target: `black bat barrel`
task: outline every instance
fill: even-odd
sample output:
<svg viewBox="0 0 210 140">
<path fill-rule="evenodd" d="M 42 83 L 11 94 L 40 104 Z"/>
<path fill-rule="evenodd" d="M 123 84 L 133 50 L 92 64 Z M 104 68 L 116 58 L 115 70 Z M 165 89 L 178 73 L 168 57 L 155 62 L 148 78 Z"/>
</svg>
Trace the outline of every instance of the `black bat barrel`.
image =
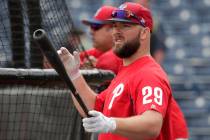
<svg viewBox="0 0 210 140">
<path fill-rule="evenodd" d="M 65 81 L 69 81 L 69 79 L 64 67 L 63 64 L 59 58 L 58 54 L 57 53 L 57 52 L 48 38 L 46 33 L 43 29 L 39 29 L 35 31 L 33 35 L 33 38 L 40 48 L 43 54 L 45 55 L 49 62 L 57 72 Z M 73 85 L 71 88 L 74 92 L 76 91 Z"/>
<path fill-rule="evenodd" d="M 40 48 L 43 53 L 46 57 L 47 59 L 59 75 L 65 82 L 80 105 L 87 116 L 89 116 L 88 114 L 88 110 L 81 98 L 77 92 L 68 75 L 63 64 L 60 59 L 58 54 L 57 53 L 57 52 L 51 43 L 47 36 L 46 32 L 42 29 L 37 29 L 33 34 L 33 38 L 37 44 Z"/>
</svg>

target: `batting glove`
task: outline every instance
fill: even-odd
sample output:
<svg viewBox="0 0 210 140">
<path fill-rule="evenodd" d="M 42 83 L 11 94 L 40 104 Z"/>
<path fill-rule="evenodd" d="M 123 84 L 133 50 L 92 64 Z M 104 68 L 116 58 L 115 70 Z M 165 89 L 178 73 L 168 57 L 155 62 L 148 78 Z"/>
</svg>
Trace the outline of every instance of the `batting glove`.
<svg viewBox="0 0 210 140">
<path fill-rule="evenodd" d="M 73 56 L 66 48 L 62 47 L 61 46 L 60 50 L 57 51 L 58 55 L 60 56 L 61 60 L 62 61 L 65 68 L 71 80 L 75 80 L 76 79 L 81 75 L 79 71 L 80 63 L 80 57 L 78 52 L 74 51 L 73 54 Z"/>
<path fill-rule="evenodd" d="M 91 132 L 104 133 L 113 132 L 116 128 L 116 122 L 113 118 L 109 118 L 105 116 L 100 112 L 93 110 L 91 111 L 89 111 L 88 114 L 93 117 L 87 118 L 85 118 L 82 120 L 83 124 L 84 127 L 87 132 Z"/>
</svg>

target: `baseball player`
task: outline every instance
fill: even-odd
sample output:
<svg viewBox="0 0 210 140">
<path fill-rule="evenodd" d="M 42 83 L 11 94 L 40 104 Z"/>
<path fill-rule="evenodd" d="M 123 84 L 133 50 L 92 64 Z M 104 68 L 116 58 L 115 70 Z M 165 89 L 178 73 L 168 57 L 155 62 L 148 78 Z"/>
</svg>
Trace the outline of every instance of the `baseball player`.
<svg viewBox="0 0 210 140">
<path fill-rule="evenodd" d="M 179 140 L 187 140 L 189 136 L 187 124 L 183 114 L 179 106 L 175 100 L 173 98 L 172 100 L 172 117 L 171 119 L 173 123 L 173 129 L 175 133 L 174 134 L 174 139 Z M 102 69 L 111 70 L 116 74 L 118 73 L 118 72 L 122 67 L 122 59 L 121 59 L 114 54 L 112 50 L 111 50 L 102 54 L 98 59 L 96 66 L 97 67 Z M 160 55 L 158 51 L 161 49 L 163 49 L 163 51 L 165 51 L 164 44 L 159 43 L 158 46 L 160 47 L 156 48 L 155 46 L 158 45 L 153 43 L 155 41 L 151 41 L 151 46 L 150 51 L 153 58 L 160 64 L 162 64 L 163 59 L 162 55 Z M 153 40 L 157 40 L 155 42 L 159 42 L 158 41 L 156 36 L 155 38 L 153 33 L 151 36 L 151 39 Z M 162 47 L 160 46 L 162 45 Z"/>
<path fill-rule="evenodd" d="M 89 57 L 94 66 L 95 67 L 96 67 L 97 59 L 104 53 L 111 49 L 113 45 L 111 42 L 112 42 L 112 26 L 107 21 L 107 19 L 111 18 L 111 14 L 116 8 L 117 7 L 107 6 L 103 6 L 98 9 L 93 18 L 84 20 L 81 21 L 86 25 L 90 27 L 90 33 L 92 37 L 93 44 L 93 48 L 86 51 L 85 55 L 85 52 L 81 52 L 80 55 L 81 65 L 89 66 L 88 61 L 85 56 L 86 55 L 86 53 Z M 107 43 L 108 42 L 110 43 Z"/>
<path fill-rule="evenodd" d="M 122 64 L 122 60 L 115 55 L 113 53 L 112 49 L 111 49 L 113 45 L 112 40 L 112 27 L 109 22 L 106 21 L 111 18 L 111 15 L 114 10 L 116 10 L 116 8 L 111 6 L 103 6 L 99 8 L 92 19 L 81 20 L 86 25 L 90 27 L 90 31 L 92 36 L 93 46 L 93 48 L 89 50 L 86 51 L 87 54 L 94 65 L 95 68 L 103 69 L 112 71 L 116 74 L 119 70 L 119 69 Z M 88 65 L 88 61 L 85 56 L 85 52 L 81 52 L 80 55 L 81 65 L 85 67 Z M 114 63 L 116 65 L 111 65 Z"/>
<path fill-rule="evenodd" d="M 171 102 L 172 106 L 171 108 L 172 114 L 171 112 L 172 116 L 171 119 L 173 123 L 173 129 L 175 133 L 174 134 L 174 140 L 187 140 L 189 136 L 188 132 L 188 128 L 186 122 L 186 121 L 182 112 L 179 106 L 175 100 L 173 98 Z M 112 70 L 116 75 L 118 72 L 122 67 L 122 59 L 119 59 L 112 51 L 108 51 L 102 55 L 98 60 L 96 64 L 96 66 L 101 68 L 103 69 Z M 151 54 L 153 58 L 154 58 L 156 62 L 160 63 L 159 59 L 157 59 Z M 154 55 L 154 52 L 153 53 Z"/>
<path fill-rule="evenodd" d="M 108 88 L 100 94 L 94 93 L 87 84 L 79 71 L 79 55 L 76 51 L 71 55 L 66 48 L 61 48 L 58 53 L 73 83 L 81 97 L 90 110 L 89 113 L 91 117 L 83 119 L 83 125 L 86 131 L 100 133 L 99 140 L 113 140 L 111 139 L 122 140 L 134 139 L 138 140 L 142 139 L 165 140 L 174 140 L 174 132 L 172 126 L 171 116 L 172 98 L 170 85 L 164 70 L 155 61 L 150 55 L 150 31 L 151 33 L 153 23 L 150 11 L 139 4 L 127 2 L 120 6 L 121 7 L 112 13 L 112 19 L 109 20 L 113 22 L 113 37 L 114 43 L 113 52 L 119 57 L 123 59 L 123 65 L 117 75 L 113 80 Z M 85 116 L 80 107 L 74 100 L 76 106 L 83 116 Z"/>
<path fill-rule="evenodd" d="M 174 97 L 171 102 L 172 106 L 171 108 L 172 114 L 171 112 L 172 116 L 171 119 L 173 123 L 174 136 L 174 140 L 188 140 L 189 136 L 188 129 L 186 122 L 186 121 L 182 112 L 179 106 L 175 100 Z M 116 75 L 120 70 L 122 67 L 122 59 L 119 59 L 112 51 L 108 51 L 102 55 L 101 55 L 96 64 L 96 67 L 100 67 L 102 69 L 112 70 Z M 154 58 L 156 62 L 160 62 L 156 60 L 154 56 L 153 58 Z"/>
</svg>

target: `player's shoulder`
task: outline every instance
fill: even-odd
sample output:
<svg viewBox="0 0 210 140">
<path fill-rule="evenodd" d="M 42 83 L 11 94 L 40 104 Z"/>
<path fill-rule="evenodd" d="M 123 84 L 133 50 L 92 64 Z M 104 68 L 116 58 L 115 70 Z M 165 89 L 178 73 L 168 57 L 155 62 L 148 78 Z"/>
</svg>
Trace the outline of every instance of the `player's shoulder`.
<svg viewBox="0 0 210 140">
<path fill-rule="evenodd" d="M 90 54 L 103 54 L 103 52 L 95 48 L 92 48 L 86 51 L 86 52 Z"/>
<path fill-rule="evenodd" d="M 142 71 L 152 73 L 156 71 L 158 71 L 162 73 L 165 73 L 161 66 L 155 61 L 153 57 L 149 56 L 147 58 L 146 56 L 143 60 L 142 58 L 142 62 L 138 64 L 140 65 L 138 66 L 140 66 L 142 67 L 138 70 Z"/>
<path fill-rule="evenodd" d="M 142 77 L 142 80 L 146 80 L 150 79 L 164 81 L 168 82 L 168 77 L 166 73 L 162 67 L 151 57 L 148 57 L 147 61 L 143 67 L 139 69 L 138 74 L 142 76 L 139 77 Z"/>
</svg>

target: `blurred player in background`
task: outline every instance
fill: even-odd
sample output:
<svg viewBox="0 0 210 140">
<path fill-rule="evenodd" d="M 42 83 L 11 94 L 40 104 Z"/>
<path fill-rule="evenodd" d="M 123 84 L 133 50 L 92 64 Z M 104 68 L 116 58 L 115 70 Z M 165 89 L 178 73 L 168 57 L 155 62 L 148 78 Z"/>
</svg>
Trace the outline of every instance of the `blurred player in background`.
<svg viewBox="0 0 210 140">
<path fill-rule="evenodd" d="M 167 52 L 166 47 L 162 41 L 162 40 L 159 39 L 158 34 L 154 33 L 152 33 L 151 38 L 151 51 L 150 49 L 151 54 L 153 57 L 157 62 L 158 63 L 161 65 L 163 64 L 165 58 L 166 52 L 166 50 Z"/>
<path fill-rule="evenodd" d="M 120 9 L 114 11 L 112 15 L 113 17 L 113 37 L 114 43 L 113 52 L 119 57 L 123 59 L 123 66 L 120 70 L 107 89 L 98 95 L 91 90 L 79 72 L 79 53 L 75 52 L 72 56 L 66 48 L 61 48 L 58 53 L 75 87 L 85 103 L 91 111 L 89 113 L 92 117 L 83 119 L 83 125 L 86 131 L 91 132 L 96 132 L 100 133 L 99 140 L 105 140 L 114 139 L 118 140 L 137 139 L 174 140 L 171 116 L 171 99 L 172 101 L 171 89 L 166 74 L 150 55 L 150 33 L 152 29 L 152 18 L 149 10 L 136 3 L 126 3 L 120 6 Z M 78 105 L 74 99 L 74 102 L 78 110 L 84 115 L 81 109 Z"/>
<path fill-rule="evenodd" d="M 112 36 L 112 26 L 107 20 L 111 18 L 111 15 L 114 10 L 116 10 L 116 8 L 111 6 L 101 6 L 97 11 L 92 19 L 83 20 L 82 22 L 86 25 L 90 27 L 91 37 L 92 35 L 93 48 L 89 50 L 86 51 L 92 63 L 94 68 L 95 68 L 114 71 L 115 75 L 119 70 L 119 69 L 122 64 L 122 60 L 115 55 L 112 50 L 113 43 Z M 81 65 L 84 67 L 88 67 L 90 66 L 89 62 L 86 58 L 85 56 L 85 52 L 81 52 L 80 55 Z"/>
<path fill-rule="evenodd" d="M 94 67 L 96 67 L 96 64 L 99 57 L 104 53 L 108 51 L 112 48 L 113 44 L 112 37 L 112 26 L 107 21 L 107 19 L 111 18 L 111 13 L 117 8 L 110 6 L 103 6 L 98 9 L 93 18 L 84 20 L 81 21 L 86 25 L 90 27 L 90 33 L 92 37 L 93 47 L 93 48 L 88 50 L 85 52 L 81 52 L 80 55 L 81 65 L 85 67 L 86 67 L 90 66 L 89 61 L 90 59 Z M 86 53 L 89 57 L 89 60 L 85 57 Z"/>
</svg>

